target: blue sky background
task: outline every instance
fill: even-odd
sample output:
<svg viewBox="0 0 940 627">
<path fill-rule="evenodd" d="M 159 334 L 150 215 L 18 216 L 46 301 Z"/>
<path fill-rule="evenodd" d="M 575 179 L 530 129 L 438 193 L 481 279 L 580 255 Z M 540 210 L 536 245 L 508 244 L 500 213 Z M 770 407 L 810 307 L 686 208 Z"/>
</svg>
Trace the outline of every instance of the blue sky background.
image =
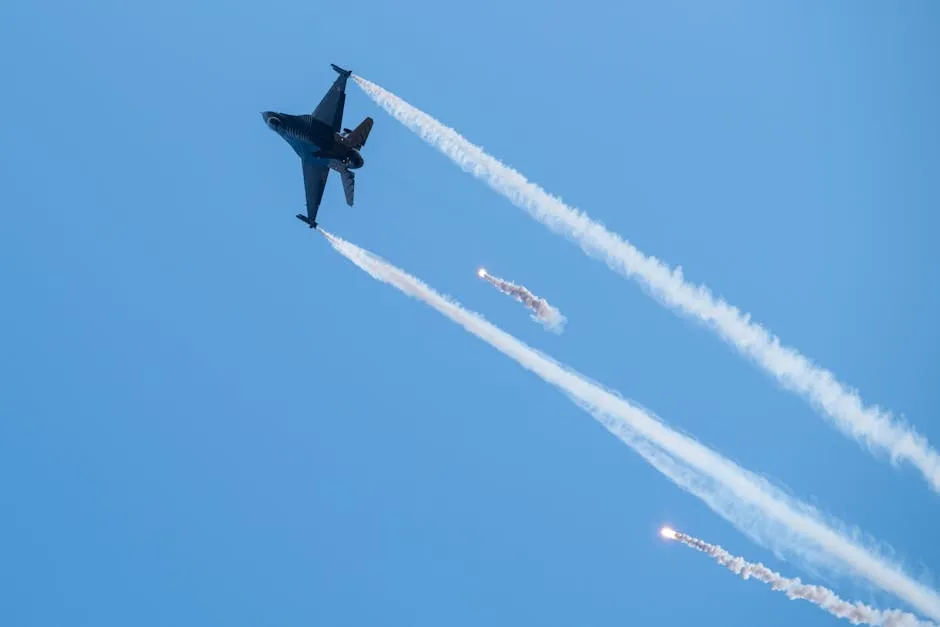
<svg viewBox="0 0 940 627">
<path fill-rule="evenodd" d="M 664 521 L 796 576 L 807 572 L 776 560 L 650 468 L 564 397 L 437 314 L 360 273 L 293 217 L 303 206 L 300 164 L 288 146 L 262 124 L 260 111 L 310 112 L 335 76 L 328 63 L 337 62 L 405 97 L 654 255 L 683 268 L 862 392 L 865 399 L 901 413 L 940 446 L 937 231 L 940 200 L 940 6 L 933 2 L 654 3 L 406 2 L 71 3 L 13 0 L 0 7 L 1 102 L 0 369 L 0 623 L 6 625 L 683 625 L 828 625 L 835 619 L 723 571 L 701 556 L 655 537 Z M 874 460 L 701 327 L 674 315 L 431 150 L 350 86 L 345 121 L 376 117 L 352 210 L 333 175 L 319 217 L 324 227 L 387 258 L 532 344 L 658 413 L 662 418 L 892 546 L 914 574 L 940 584 L 939 502 L 918 476 Z M 473 274 L 480 264 L 545 296 L 570 318 L 565 334 L 556 338 Z M 890 606 L 897 601 L 845 579 L 831 580 L 841 594 Z"/>
</svg>

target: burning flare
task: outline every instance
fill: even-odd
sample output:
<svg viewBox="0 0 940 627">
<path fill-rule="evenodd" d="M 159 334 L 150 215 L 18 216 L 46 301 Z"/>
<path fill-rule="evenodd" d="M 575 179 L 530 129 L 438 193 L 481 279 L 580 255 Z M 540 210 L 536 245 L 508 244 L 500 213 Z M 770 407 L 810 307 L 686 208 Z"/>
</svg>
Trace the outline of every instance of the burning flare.
<svg viewBox="0 0 940 627">
<path fill-rule="evenodd" d="M 486 269 L 481 267 L 476 273 L 479 277 L 489 282 L 499 291 L 514 298 L 522 303 L 532 311 L 532 318 L 550 330 L 557 333 L 562 333 L 566 319 L 559 310 L 553 307 L 544 299 L 537 296 L 525 287 L 500 278 L 488 273 Z"/>
<path fill-rule="evenodd" d="M 746 580 L 752 578 L 769 585 L 773 590 L 785 593 L 791 600 L 800 599 L 810 602 L 833 616 L 847 620 L 855 625 L 862 624 L 883 627 L 936 627 L 935 623 L 924 621 L 912 614 L 898 610 L 880 610 L 859 602 L 851 602 L 841 599 L 834 591 L 822 586 L 805 584 L 798 578 L 787 578 L 760 563 L 747 562 L 744 558 L 733 555 L 723 548 L 709 543 L 666 526 L 660 529 L 660 534 L 663 538 L 679 541 L 709 556 L 732 572 Z"/>
</svg>

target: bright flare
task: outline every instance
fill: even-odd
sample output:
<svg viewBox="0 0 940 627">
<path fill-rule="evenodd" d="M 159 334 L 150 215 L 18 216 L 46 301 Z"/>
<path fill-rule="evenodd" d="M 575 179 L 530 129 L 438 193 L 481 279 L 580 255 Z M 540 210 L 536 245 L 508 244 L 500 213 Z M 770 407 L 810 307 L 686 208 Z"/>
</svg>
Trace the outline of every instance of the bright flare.
<svg viewBox="0 0 940 627">
<path fill-rule="evenodd" d="M 660 531 L 660 536 L 666 539 L 673 540 L 677 538 L 677 532 L 673 529 L 669 527 L 663 527 Z"/>
<path fill-rule="evenodd" d="M 492 284 L 496 289 L 502 293 L 510 296 L 522 303 L 532 312 L 532 318 L 540 323 L 547 329 L 556 333 L 562 333 L 566 319 L 557 308 L 550 305 L 544 298 L 540 298 L 527 288 L 488 273 L 482 266 L 477 272 L 478 276 Z"/>
</svg>

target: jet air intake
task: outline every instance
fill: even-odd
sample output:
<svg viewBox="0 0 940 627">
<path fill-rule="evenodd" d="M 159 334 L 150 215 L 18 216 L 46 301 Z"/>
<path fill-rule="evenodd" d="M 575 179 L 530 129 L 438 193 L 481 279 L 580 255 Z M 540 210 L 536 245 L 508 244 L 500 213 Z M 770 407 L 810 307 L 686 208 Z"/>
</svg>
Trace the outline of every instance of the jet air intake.
<svg viewBox="0 0 940 627">
<path fill-rule="evenodd" d="M 281 126 L 282 122 L 280 118 L 273 112 L 268 111 L 263 113 L 262 116 L 266 124 L 271 128 L 275 130 Z"/>
</svg>

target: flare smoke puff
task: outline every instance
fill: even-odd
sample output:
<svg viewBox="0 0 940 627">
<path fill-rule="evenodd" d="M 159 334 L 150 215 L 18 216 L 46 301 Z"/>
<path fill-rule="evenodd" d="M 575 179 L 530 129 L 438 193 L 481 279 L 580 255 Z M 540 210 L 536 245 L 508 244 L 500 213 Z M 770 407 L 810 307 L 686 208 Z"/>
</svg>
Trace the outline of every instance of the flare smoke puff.
<svg viewBox="0 0 940 627">
<path fill-rule="evenodd" d="M 832 615 L 857 625 L 862 624 L 885 627 L 936 627 L 935 623 L 921 620 L 912 614 L 898 610 L 879 610 L 859 602 L 851 602 L 841 599 L 834 591 L 819 585 L 804 584 L 799 578 L 787 578 L 760 563 L 749 562 L 743 558 L 733 555 L 723 548 L 665 526 L 659 533 L 663 538 L 679 541 L 711 557 L 717 562 L 745 580 L 753 578 L 769 585 L 773 590 L 783 592 L 792 600 L 800 599 L 808 601 Z"/>
<path fill-rule="evenodd" d="M 544 299 L 537 296 L 525 287 L 492 275 L 485 268 L 480 268 L 477 273 L 479 277 L 487 281 L 502 293 L 510 296 L 522 303 L 532 311 L 532 318 L 542 324 L 546 329 L 560 334 L 563 330 L 566 320 L 565 316 L 556 308 L 552 306 Z"/>
</svg>

